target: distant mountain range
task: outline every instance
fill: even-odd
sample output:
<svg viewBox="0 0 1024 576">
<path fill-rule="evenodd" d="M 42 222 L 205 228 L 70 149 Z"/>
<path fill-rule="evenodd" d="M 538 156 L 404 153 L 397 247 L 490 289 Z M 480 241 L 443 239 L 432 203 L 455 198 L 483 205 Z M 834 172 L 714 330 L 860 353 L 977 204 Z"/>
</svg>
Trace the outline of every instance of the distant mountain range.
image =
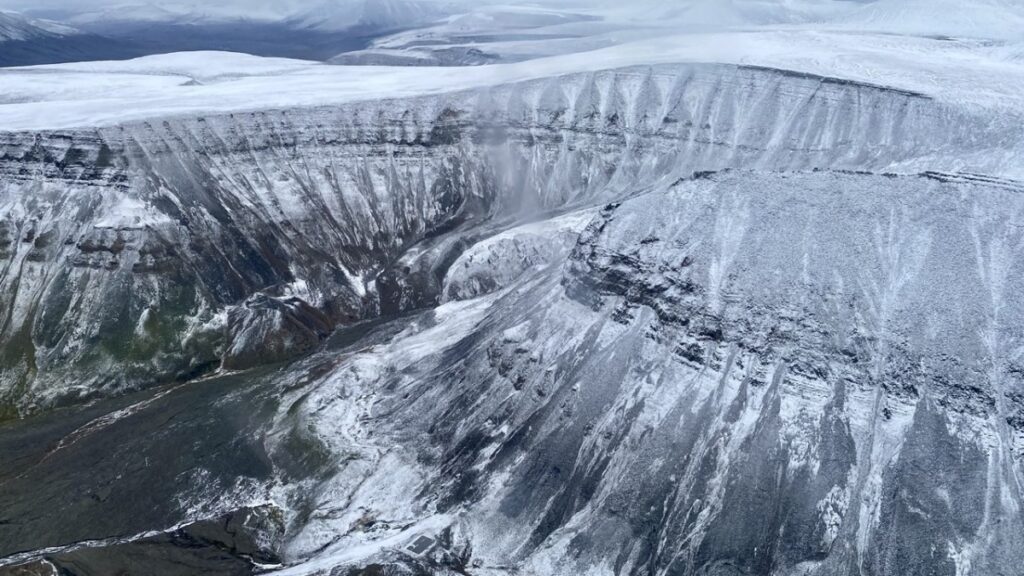
<svg viewBox="0 0 1024 576">
<path fill-rule="evenodd" d="M 324 0 L 297 8 L 279 3 L 244 5 L 230 2 L 204 5 L 138 3 L 30 9 L 25 15 L 0 10 L 0 67 L 94 60 L 112 60 L 183 51 L 225 51 L 328 62 L 347 65 L 456 66 L 516 61 L 596 49 L 657 35 L 812 23 L 823 28 L 865 30 L 906 35 L 1024 40 L 1024 7 L 1011 0 L 979 0 L 975 3 L 947 0 L 699 0 L 671 2 L 636 0 L 624 6 L 608 0 L 565 2 L 559 10 L 548 5 L 459 0 Z"/>
<path fill-rule="evenodd" d="M 326 2 L 287 21 L 294 27 L 328 31 L 343 31 L 355 28 L 379 30 L 395 30 L 428 24 L 448 16 L 457 9 L 457 5 L 419 0 L 349 0 L 341 2 Z"/>
<path fill-rule="evenodd" d="M 183 10 L 147 4 L 118 6 L 89 11 L 40 11 L 38 15 L 53 19 L 46 20 L 10 11 L 0 12 L 0 67 L 94 60 L 122 59 L 151 54 L 198 50 L 219 50 L 315 60 L 327 60 L 339 54 L 367 47 L 375 37 L 439 21 L 450 13 L 453 5 L 419 0 L 350 0 L 343 2 L 331 2 L 281 17 L 257 13 L 246 17 L 216 8 Z"/>
<path fill-rule="evenodd" d="M 141 47 L 119 40 L 84 31 L 51 21 L 32 18 L 14 12 L 0 11 L 0 67 L 42 64 L 82 60 L 131 58 L 146 53 Z"/>
<path fill-rule="evenodd" d="M 40 37 L 60 37 L 80 34 L 81 32 L 70 27 L 54 22 L 29 18 L 19 13 L 0 10 L 0 41 L 20 41 Z"/>
</svg>

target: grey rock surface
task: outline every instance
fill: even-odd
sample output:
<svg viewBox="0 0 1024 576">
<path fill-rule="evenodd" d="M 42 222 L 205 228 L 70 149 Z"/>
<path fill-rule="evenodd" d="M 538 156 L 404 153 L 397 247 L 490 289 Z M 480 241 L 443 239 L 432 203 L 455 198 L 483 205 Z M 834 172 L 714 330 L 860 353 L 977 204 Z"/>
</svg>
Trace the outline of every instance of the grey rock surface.
<svg viewBox="0 0 1024 576">
<path fill-rule="evenodd" d="M 1021 458 L 1024 454 L 1024 185 L 1000 177 L 1021 147 L 1021 127 L 897 90 L 759 68 L 693 65 L 623 69 L 408 100 L 194 118 L 65 133 L 0 135 L 0 363 L 0 398 L 12 419 L 0 428 L 0 448 L 17 456 L 1 476 L 0 563 L 36 562 L 46 547 L 73 547 L 83 562 L 142 535 L 272 502 L 281 509 L 283 573 L 946 575 L 1017 574 L 1024 543 Z M 58 525 L 54 500 L 77 519 Z M 412 555 L 407 548 L 422 537 L 436 543 Z"/>
</svg>

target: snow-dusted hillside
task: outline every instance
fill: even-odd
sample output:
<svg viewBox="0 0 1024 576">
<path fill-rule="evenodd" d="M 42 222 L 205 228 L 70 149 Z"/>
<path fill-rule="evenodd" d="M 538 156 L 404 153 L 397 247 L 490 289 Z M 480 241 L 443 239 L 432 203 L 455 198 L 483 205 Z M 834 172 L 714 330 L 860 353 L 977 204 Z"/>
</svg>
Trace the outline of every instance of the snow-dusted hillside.
<svg viewBox="0 0 1024 576">
<path fill-rule="evenodd" d="M 1024 95 L 1024 63 L 1017 44 L 985 31 L 958 38 L 812 25 L 803 3 L 785 3 L 786 19 L 775 3 L 701 4 L 709 21 L 735 20 L 716 32 L 613 38 L 601 49 L 477 67 L 340 66 L 212 52 L 0 71 L 0 456 L 0 570 L 87 573 L 623 575 L 982 576 L 1017 573 L 1024 547 Z M 519 11 L 521 30 L 602 26 L 576 7 Z M 441 23 L 483 33 L 488 13 L 513 19 L 507 6 Z M 886 6 L 846 6 L 850 17 Z"/>
<path fill-rule="evenodd" d="M 124 58 L 140 55 L 133 47 L 107 38 L 88 33 L 66 25 L 51 21 L 31 18 L 15 12 L 0 10 L 0 68 L 7 66 L 16 66 L 99 59 Z"/>
<path fill-rule="evenodd" d="M 18 52 L 0 54 L 0 66 L 18 66 L 91 60 L 104 60 L 187 51 L 233 51 L 266 56 L 326 60 L 341 53 L 364 48 L 373 38 L 400 30 L 424 26 L 451 13 L 451 4 L 428 0 L 365 0 L 278 2 L 213 3 L 167 2 L 154 3 L 116 2 L 91 0 L 86 2 L 31 5 L 25 6 L 32 14 L 56 19 L 81 31 L 78 36 L 100 38 L 120 51 L 80 48 L 79 53 L 62 53 L 50 42 L 51 51 L 38 54 Z"/>
<path fill-rule="evenodd" d="M 618 35 L 619 43 L 630 36 L 643 37 L 633 26 L 607 20 L 600 16 L 584 12 L 549 9 L 542 6 L 484 5 L 463 10 L 425 26 L 419 26 L 377 39 L 368 49 L 338 55 L 332 62 L 340 64 L 388 64 L 392 62 L 419 66 L 475 65 L 576 52 L 615 44 L 611 35 Z"/>
<path fill-rule="evenodd" d="M 340 2 L 326 2 L 293 19 L 294 25 L 307 28 L 341 31 L 357 27 L 379 30 L 394 30 L 427 24 L 449 14 L 444 3 L 421 0 L 345 0 Z"/>
<path fill-rule="evenodd" d="M 874 0 L 860 1 L 830 0 L 682 0 L 675 2 L 639 0 L 632 2 L 568 2 L 551 5 L 500 5 L 463 6 L 464 11 L 447 19 L 376 39 L 368 49 L 340 55 L 337 61 L 346 64 L 459 65 L 514 61 L 585 51 L 686 32 L 695 33 L 730 30 L 762 30 L 766 29 L 868 31 L 905 36 L 970 38 L 978 40 L 1021 41 L 1024 6 L 1016 0 Z M 458 58 L 470 50 L 476 51 L 475 58 Z"/>
<path fill-rule="evenodd" d="M 0 42 L 15 41 L 25 41 L 39 38 L 75 35 L 81 33 L 72 28 L 53 22 L 28 18 L 15 12 L 0 10 Z"/>
<path fill-rule="evenodd" d="M 161 22 L 194 21 L 195 17 L 191 12 L 185 10 L 177 9 L 173 6 L 165 7 L 153 4 L 126 4 L 103 6 L 94 10 L 85 9 L 81 11 L 73 13 L 66 18 L 68 22 L 74 25 L 86 26 L 99 23 L 118 22 L 154 23 Z"/>
<path fill-rule="evenodd" d="M 855 29 L 881 31 L 901 34 L 945 36 L 1024 41 L 1024 4 L 1016 0 L 878 0 L 855 11 L 839 21 L 840 25 Z"/>
</svg>

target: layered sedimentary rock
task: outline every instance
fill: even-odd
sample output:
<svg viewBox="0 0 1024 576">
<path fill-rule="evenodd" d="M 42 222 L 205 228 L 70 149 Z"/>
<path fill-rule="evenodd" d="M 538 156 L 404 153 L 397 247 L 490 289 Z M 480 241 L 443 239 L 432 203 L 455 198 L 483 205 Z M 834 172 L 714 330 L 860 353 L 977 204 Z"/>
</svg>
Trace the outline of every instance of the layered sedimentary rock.
<svg viewBox="0 0 1024 576">
<path fill-rule="evenodd" d="M 990 154 L 992 142 L 1015 136 L 1014 126 L 997 127 L 914 94 L 760 69 L 693 66 L 634 69 L 565 77 L 460 94 L 331 108 L 173 119 L 118 127 L 43 134 L 5 133 L 2 148 L 2 305 L 7 311 L 3 328 L 3 397 L 9 411 L 199 374 L 219 365 L 225 353 L 254 323 L 226 323 L 226 312 L 258 292 L 276 298 L 299 298 L 337 324 L 435 303 L 446 267 L 483 232 L 471 228 L 529 214 L 628 196 L 670 177 L 729 166 L 773 170 L 832 168 L 871 170 L 968 167 L 993 174 L 1007 158 Z M 287 324 L 268 317 L 258 336 L 288 342 L 309 337 L 290 335 Z"/>
<path fill-rule="evenodd" d="M 160 509 L 168 526 L 274 500 L 284 511 L 283 560 L 299 572 L 340 570 L 633 574 L 1013 574 L 1022 546 L 1020 458 L 1024 452 L 1021 184 L 1002 178 L 1021 154 L 1021 125 L 903 91 L 765 69 L 694 65 L 623 69 L 408 100 L 163 121 L 57 134 L 5 134 L 0 152 L 0 198 L 3 208 L 3 397 L 11 414 L 270 362 L 285 364 L 164 390 L 103 430 L 149 426 L 147 412 L 163 413 L 231 381 L 216 414 L 246 406 L 243 422 L 210 424 L 198 414 L 181 426 L 185 434 L 245 439 L 245 451 L 210 473 L 221 488 L 238 478 L 232 499 L 174 483 L 179 508 Z M 20 498 L 7 519 L 33 535 L 26 545 L 0 523 L 0 555 L 115 536 L 81 521 L 49 536 L 31 502 Z M 0 479 L 24 490 L 38 474 L 53 477 L 109 437 L 89 423 L 87 439 L 59 446 L 39 464 Z M 160 474 L 180 479 L 212 466 L 181 445 Z M 111 472 L 105 490 L 132 495 L 140 486 Z M 81 519 L 104 509 L 81 506 Z"/>
</svg>

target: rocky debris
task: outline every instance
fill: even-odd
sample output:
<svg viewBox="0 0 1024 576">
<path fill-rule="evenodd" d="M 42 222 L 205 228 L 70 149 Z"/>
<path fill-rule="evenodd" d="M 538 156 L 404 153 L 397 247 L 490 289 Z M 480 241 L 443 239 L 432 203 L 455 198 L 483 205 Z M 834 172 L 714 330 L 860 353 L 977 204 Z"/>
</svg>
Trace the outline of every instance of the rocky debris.
<svg viewBox="0 0 1024 576">
<path fill-rule="evenodd" d="M 333 326 L 329 318 L 321 311 L 299 298 L 278 299 L 260 293 L 249 298 L 241 305 L 230 310 L 226 327 L 229 339 L 222 363 L 223 369 L 240 370 L 263 364 L 279 362 L 311 351 L 331 333 Z"/>
</svg>

